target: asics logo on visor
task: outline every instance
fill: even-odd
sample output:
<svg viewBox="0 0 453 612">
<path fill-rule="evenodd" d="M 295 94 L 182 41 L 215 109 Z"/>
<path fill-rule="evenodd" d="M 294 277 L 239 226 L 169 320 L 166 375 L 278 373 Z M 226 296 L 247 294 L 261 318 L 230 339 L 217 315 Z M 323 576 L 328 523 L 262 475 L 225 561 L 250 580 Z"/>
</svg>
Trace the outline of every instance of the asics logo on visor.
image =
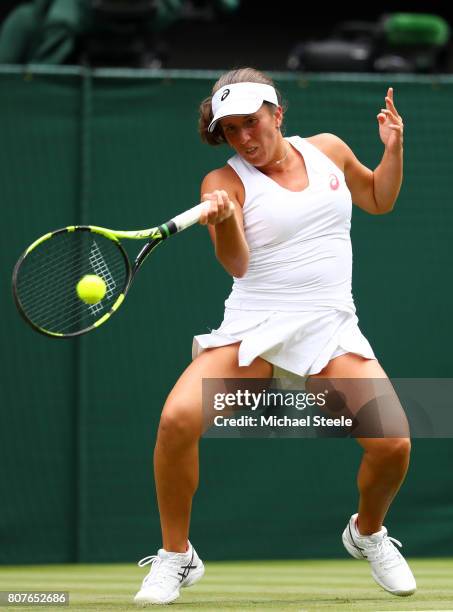
<svg viewBox="0 0 453 612">
<path fill-rule="evenodd" d="M 230 94 L 230 90 L 229 89 L 225 89 L 225 91 L 223 93 L 221 97 L 221 101 L 224 101 L 229 94 Z"/>
</svg>

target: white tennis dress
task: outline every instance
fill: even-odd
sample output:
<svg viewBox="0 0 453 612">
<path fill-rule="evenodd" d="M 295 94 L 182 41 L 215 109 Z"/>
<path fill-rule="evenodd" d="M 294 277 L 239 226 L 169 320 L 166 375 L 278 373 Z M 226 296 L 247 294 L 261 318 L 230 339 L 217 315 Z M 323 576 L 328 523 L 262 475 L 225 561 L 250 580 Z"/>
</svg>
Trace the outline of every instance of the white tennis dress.
<svg viewBox="0 0 453 612">
<path fill-rule="evenodd" d="M 193 359 L 205 349 L 239 342 L 239 366 L 247 366 L 259 355 L 279 369 L 301 376 L 318 373 L 332 358 L 350 352 L 372 359 L 376 358 L 370 345 L 359 329 L 351 288 L 352 272 L 352 252 L 350 236 L 352 205 L 351 195 L 342 172 L 325 154 L 302 138 L 295 136 L 286 139 L 304 158 L 309 180 L 307 188 L 299 192 L 293 192 L 281 186 L 238 155 L 227 160 L 244 184 L 245 198 L 243 209 L 245 234 L 250 250 L 248 272 L 241 278 L 234 278 L 232 290 L 225 303 L 224 319 L 220 327 L 207 334 L 194 336 Z"/>
</svg>

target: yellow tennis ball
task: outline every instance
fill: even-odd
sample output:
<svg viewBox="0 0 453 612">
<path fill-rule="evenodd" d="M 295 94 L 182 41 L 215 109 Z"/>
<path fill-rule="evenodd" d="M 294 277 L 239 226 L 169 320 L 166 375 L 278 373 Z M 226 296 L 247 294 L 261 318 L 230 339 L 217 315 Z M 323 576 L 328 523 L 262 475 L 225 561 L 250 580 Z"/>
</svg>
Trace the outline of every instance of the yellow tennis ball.
<svg viewBox="0 0 453 612">
<path fill-rule="evenodd" d="M 99 275 L 86 275 L 77 283 L 76 292 L 80 299 L 89 304 L 95 304 L 103 299 L 106 293 L 106 283 Z"/>
</svg>

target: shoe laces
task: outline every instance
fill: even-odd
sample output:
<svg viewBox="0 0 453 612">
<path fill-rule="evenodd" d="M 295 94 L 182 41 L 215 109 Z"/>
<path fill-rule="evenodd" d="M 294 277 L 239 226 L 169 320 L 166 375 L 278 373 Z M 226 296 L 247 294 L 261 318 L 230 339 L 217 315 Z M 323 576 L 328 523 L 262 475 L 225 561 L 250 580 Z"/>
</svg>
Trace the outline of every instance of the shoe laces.
<svg viewBox="0 0 453 612">
<path fill-rule="evenodd" d="M 143 581 L 143 586 L 150 586 L 154 584 L 159 585 L 163 585 L 166 581 L 167 583 L 170 575 L 175 581 L 179 582 L 179 580 L 171 571 L 171 566 L 174 565 L 175 569 L 179 566 L 171 557 L 164 559 L 157 555 L 150 555 L 140 560 L 137 565 L 141 567 L 151 564 L 150 571 Z"/>
<path fill-rule="evenodd" d="M 367 557 L 369 561 L 375 561 L 381 564 L 384 569 L 389 570 L 401 564 L 401 555 L 397 548 L 393 545 L 396 544 L 400 547 L 402 547 L 402 543 L 396 539 L 390 536 L 384 535 L 381 541 L 377 542 L 374 546 L 367 550 Z"/>
</svg>

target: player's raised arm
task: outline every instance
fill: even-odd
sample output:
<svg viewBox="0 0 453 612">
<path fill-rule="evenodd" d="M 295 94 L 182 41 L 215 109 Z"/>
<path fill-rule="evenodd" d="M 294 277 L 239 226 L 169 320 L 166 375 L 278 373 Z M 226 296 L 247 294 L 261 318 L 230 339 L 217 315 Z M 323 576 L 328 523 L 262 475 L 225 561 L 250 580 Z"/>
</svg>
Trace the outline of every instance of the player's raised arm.
<svg viewBox="0 0 453 612">
<path fill-rule="evenodd" d="M 385 100 L 385 106 L 377 116 L 379 124 L 379 132 L 381 140 L 385 147 L 383 156 L 380 163 L 374 172 L 374 194 L 377 206 L 381 210 L 391 210 L 395 203 L 401 187 L 403 175 L 403 131 L 404 127 L 402 118 L 398 113 L 395 107 L 393 97 L 393 88 L 389 87 Z"/>
<path fill-rule="evenodd" d="M 393 209 L 401 187 L 403 175 L 403 122 L 394 105 L 393 98 L 393 89 L 389 87 L 385 101 L 386 107 L 381 109 L 377 116 L 380 137 L 385 147 L 381 161 L 374 171 L 363 165 L 348 146 L 342 142 L 344 158 L 344 168 L 345 178 L 351 193 L 354 204 L 372 214 L 385 214 Z"/>
</svg>

